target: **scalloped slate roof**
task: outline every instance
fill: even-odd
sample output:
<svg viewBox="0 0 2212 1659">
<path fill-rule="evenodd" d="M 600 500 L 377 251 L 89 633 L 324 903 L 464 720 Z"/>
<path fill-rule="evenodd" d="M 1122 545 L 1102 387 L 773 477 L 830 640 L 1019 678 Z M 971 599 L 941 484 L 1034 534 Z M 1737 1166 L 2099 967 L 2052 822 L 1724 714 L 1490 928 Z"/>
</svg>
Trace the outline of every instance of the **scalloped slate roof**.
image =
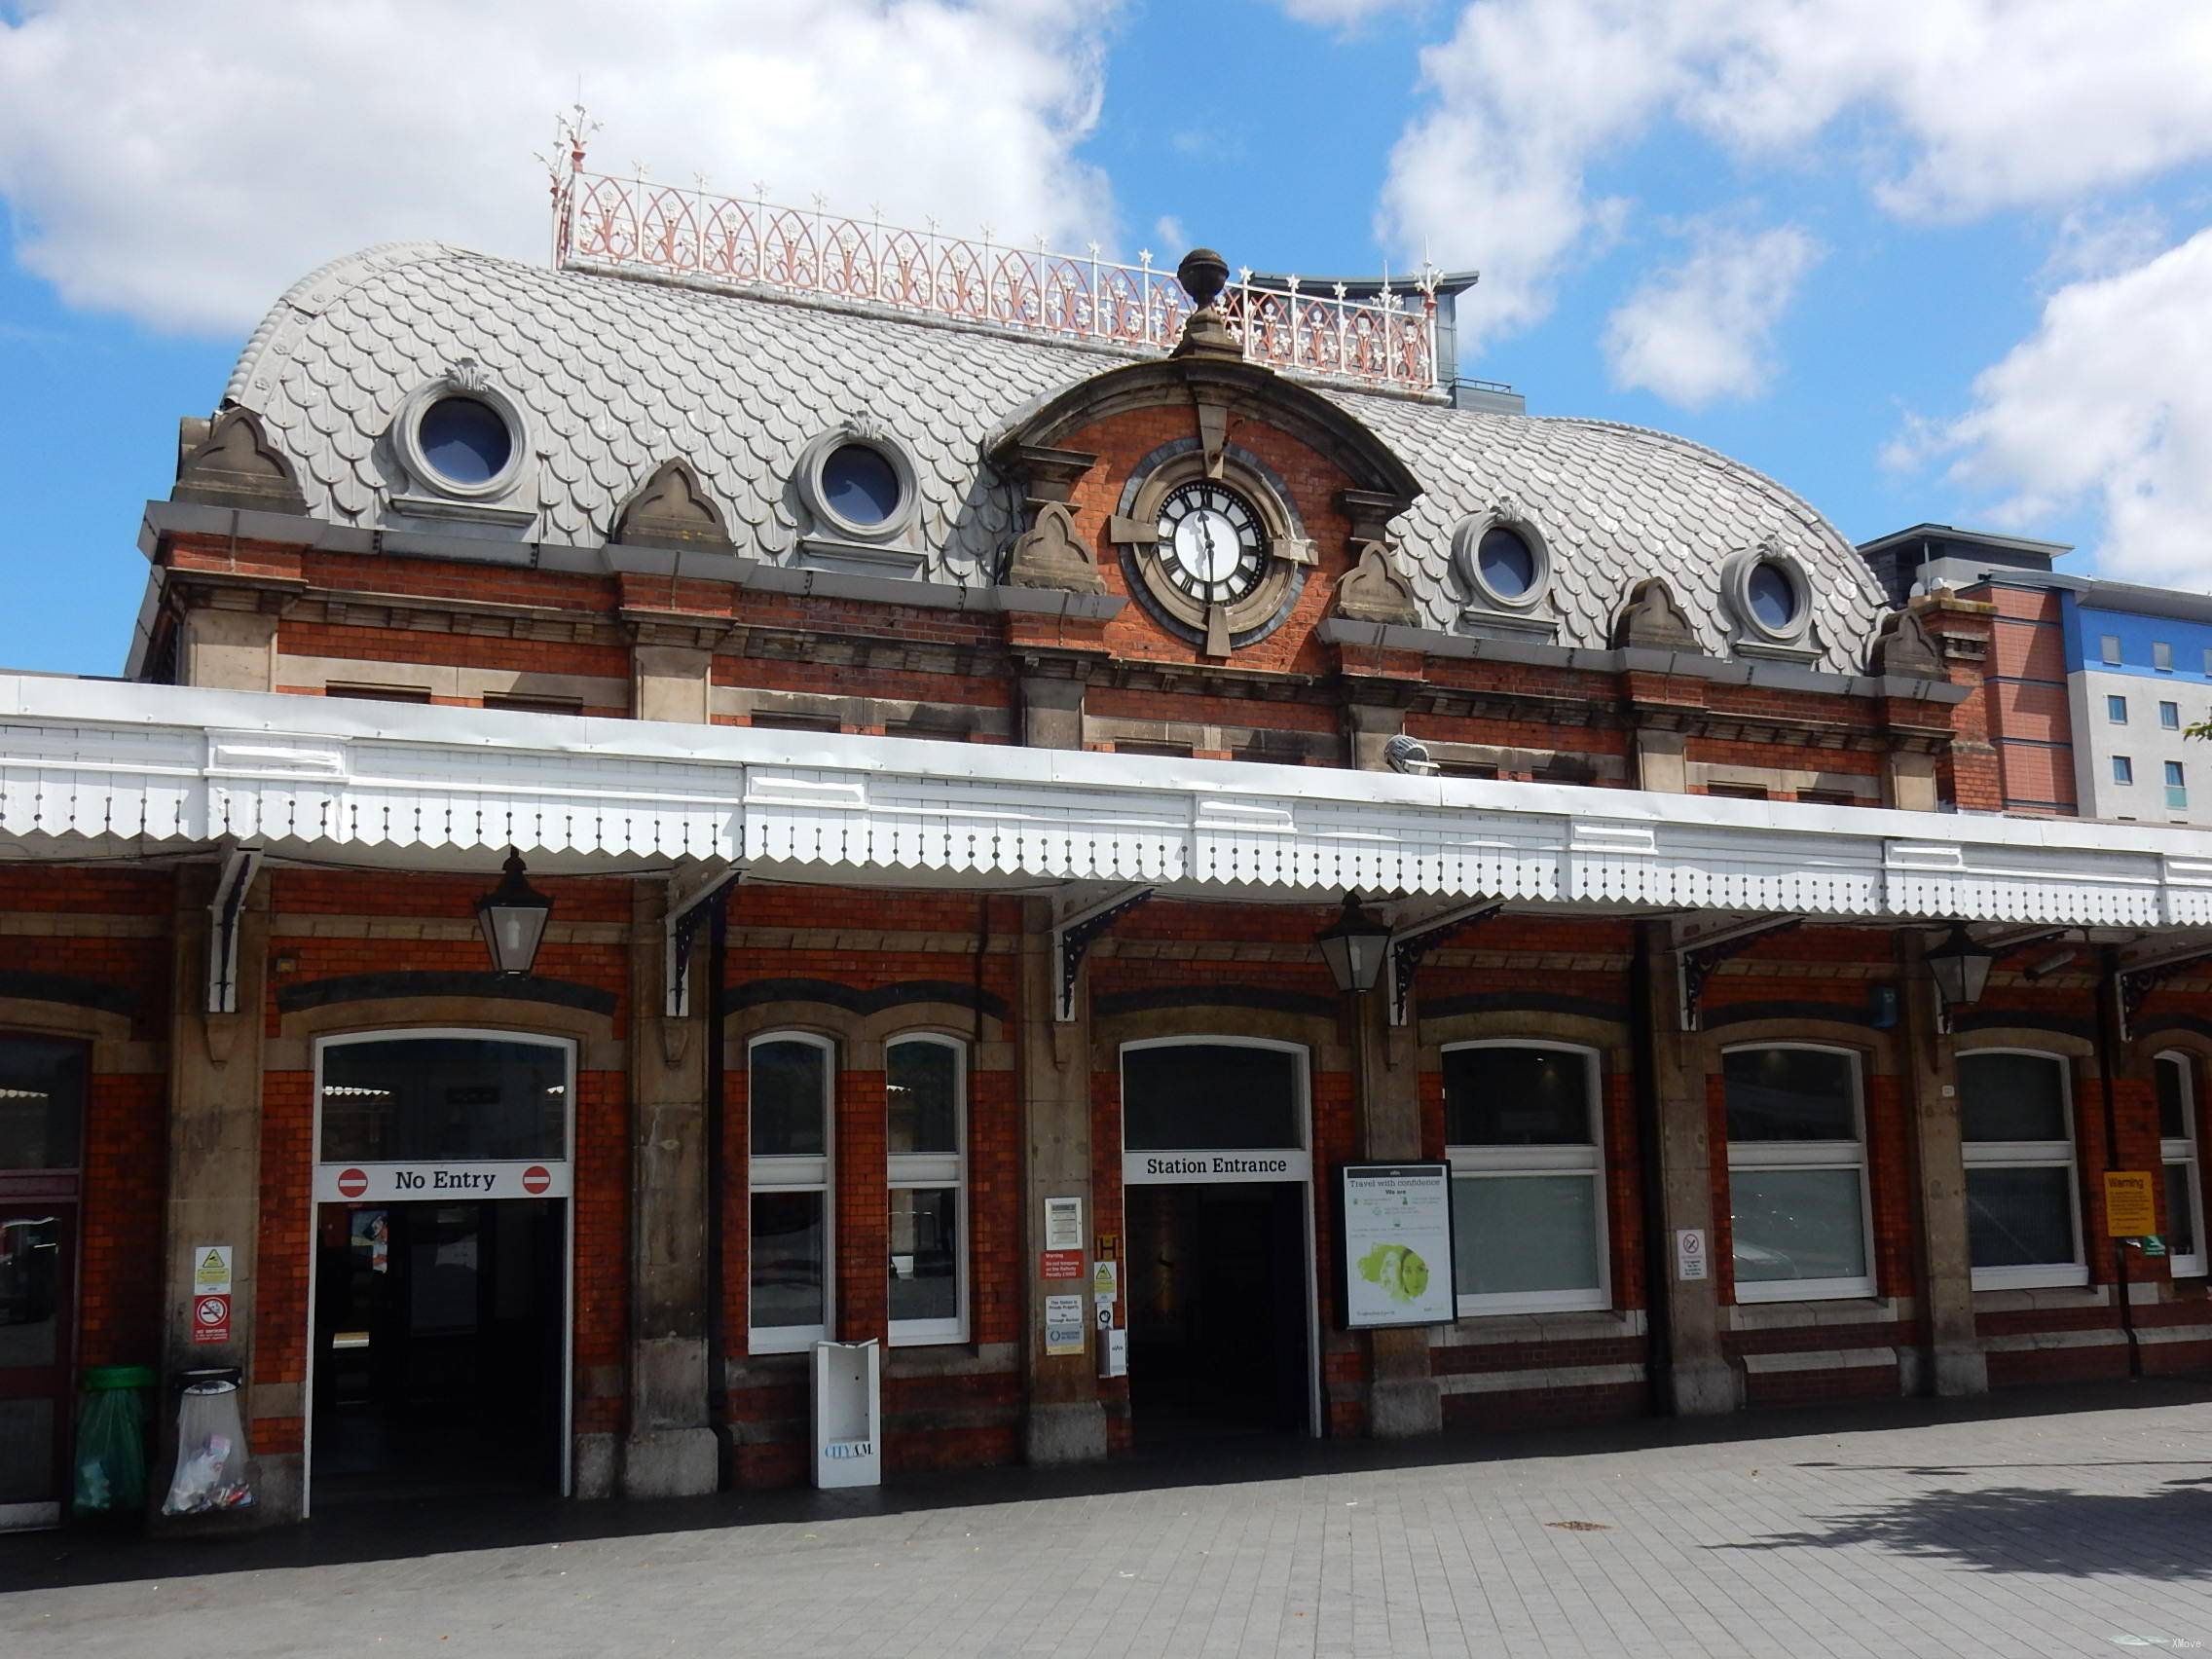
<svg viewBox="0 0 2212 1659">
<path fill-rule="evenodd" d="M 605 542 L 620 505 L 669 458 L 688 460 L 724 513 L 740 550 L 779 562 L 792 555 L 799 524 L 788 483 L 808 441 L 841 421 L 873 420 L 902 441 L 917 461 L 931 580 L 985 584 L 1016 523 L 1017 495 L 981 458 L 982 439 L 1010 411 L 1124 360 L 1122 354 L 839 308 L 540 268 L 430 242 L 382 245 L 329 264 L 292 286 L 255 332 L 235 368 L 225 399 L 256 412 L 295 465 L 312 514 L 349 525 L 387 525 L 408 485 L 386 437 L 406 395 L 461 358 L 473 356 L 529 419 L 529 459 L 506 504 L 535 511 L 520 539 L 586 547 Z M 1813 582 L 1823 668 L 1858 671 L 1883 610 L 1881 593 L 1850 543 L 1800 498 L 1751 469 L 1680 438 L 1602 422 L 1481 413 L 1317 386 L 1396 449 L 1427 492 L 1395 525 L 1401 566 L 1431 627 L 1455 629 L 1463 600 L 1450 561 L 1453 525 L 1505 497 L 1543 533 L 1552 554 L 1560 643 L 1598 647 L 1636 580 L 1664 575 L 1711 651 L 1724 652 L 1728 622 L 1718 611 L 1719 566 L 1728 554 L 1767 540 L 1799 559 Z"/>
</svg>

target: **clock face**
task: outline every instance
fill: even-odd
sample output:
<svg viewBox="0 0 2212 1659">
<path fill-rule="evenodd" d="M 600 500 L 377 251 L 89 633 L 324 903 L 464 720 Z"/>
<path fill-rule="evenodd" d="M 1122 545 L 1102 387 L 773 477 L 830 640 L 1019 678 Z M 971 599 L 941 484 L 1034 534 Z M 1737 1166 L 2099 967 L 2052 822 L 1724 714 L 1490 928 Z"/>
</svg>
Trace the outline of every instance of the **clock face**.
<svg viewBox="0 0 2212 1659">
<path fill-rule="evenodd" d="M 1199 605 L 1234 605 L 1256 590 L 1266 571 L 1265 535 L 1256 510 L 1236 493 L 1215 482 L 1198 480 L 1176 487 L 1161 503 L 1157 527 L 1160 570 L 1176 589 Z"/>
</svg>

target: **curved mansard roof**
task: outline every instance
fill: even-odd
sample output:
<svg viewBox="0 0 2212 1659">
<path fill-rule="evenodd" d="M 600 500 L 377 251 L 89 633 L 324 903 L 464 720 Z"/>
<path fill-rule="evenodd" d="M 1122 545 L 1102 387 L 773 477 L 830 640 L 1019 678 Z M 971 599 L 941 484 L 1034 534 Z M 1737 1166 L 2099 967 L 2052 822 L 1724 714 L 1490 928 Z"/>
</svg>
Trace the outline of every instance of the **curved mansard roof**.
<svg viewBox="0 0 2212 1659">
<path fill-rule="evenodd" d="M 744 552 L 778 561 L 791 556 L 798 530 L 790 480 L 808 442 L 840 423 L 874 421 L 915 459 L 932 581 L 984 584 L 1016 526 L 1016 494 L 980 457 L 984 437 L 1012 412 L 1125 359 L 1118 353 L 848 309 L 540 268 L 428 242 L 382 245 L 332 263 L 295 284 L 253 334 L 233 374 L 225 400 L 254 412 L 294 465 L 313 515 L 371 527 L 405 517 L 392 498 L 410 491 L 387 436 L 405 398 L 469 357 L 527 418 L 529 459 L 508 505 L 534 514 L 519 539 L 591 547 L 606 541 L 620 506 L 668 460 L 689 461 Z M 1729 626 L 1718 600 L 1726 556 L 1766 542 L 1798 560 L 1813 587 L 1820 667 L 1858 671 L 1882 612 L 1881 594 L 1852 546 L 1804 500 L 1749 468 L 1683 439 L 1598 421 L 1489 414 L 1317 386 L 1397 451 L 1426 492 L 1393 526 L 1402 568 L 1430 627 L 1455 630 L 1465 598 L 1450 564 L 1453 526 L 1504 500 L 1542 535 L 1551 554 L 1560 644 L 1599 647 L 1637 580 L 1663 575 L 1710 650 L 1724 653 Z"/>
</svg>

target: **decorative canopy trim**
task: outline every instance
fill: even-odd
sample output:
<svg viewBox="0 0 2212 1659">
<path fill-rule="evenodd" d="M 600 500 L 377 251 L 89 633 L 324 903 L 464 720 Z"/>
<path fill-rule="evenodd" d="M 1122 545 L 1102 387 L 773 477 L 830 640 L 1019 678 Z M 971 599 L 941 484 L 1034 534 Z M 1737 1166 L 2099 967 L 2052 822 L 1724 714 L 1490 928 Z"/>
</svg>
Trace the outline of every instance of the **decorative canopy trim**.
<svg viewBox="0 0 2212 1659">
<path fill-rule="evenodd" d="M 1349 890 L 1551 904 L 1869 919 L 1940 918 L 2157 929 L 2212 928 L 2212 859 L 2199 832 L 2130 825 L 1943 815 L 1352 771 L 598 719 L 0 675 L 0 858 L 53 861 L 214 849 L 226 836 L 264 847 L 271 859 L 488 872 L 511 843 L 538 872 L 658 871 L 686 857 L 865 886 L 951 886 L 1099 879 L 1254 902 L 1326 902 Z"/>
</svg>

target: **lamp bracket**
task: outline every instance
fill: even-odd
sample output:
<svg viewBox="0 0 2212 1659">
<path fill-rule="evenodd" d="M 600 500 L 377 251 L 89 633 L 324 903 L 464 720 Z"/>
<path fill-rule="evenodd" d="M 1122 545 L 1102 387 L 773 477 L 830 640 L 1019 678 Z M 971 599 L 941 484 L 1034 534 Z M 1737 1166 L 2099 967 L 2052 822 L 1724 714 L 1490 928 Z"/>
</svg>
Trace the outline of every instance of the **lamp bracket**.
<svg viewBox="0 0 2212 1659">
<path fill-rule="evenodd" d="M 1738 955 L 1761 938 L 1797 928 L 1806 919 L 1798 915 L 1758 917 L 1678 940 L 1672 947 L 1677 959 L 1679 1027 L 1686 1033 L 1701 1029 L 1702 995 L 1707 982 L 1720 965 Z"/>
<path fill-rule="evenodd" d="M 2151 991 L 2212 957 L 2212 941 L 2203 941 L 2116 968 L 2114 973 L 2120 1040 L 2132 1041 L 2134 1020 Z"/>
<path fill-rule="evenodd" d="M 1406 1025 L 1409 1016 L 1415 975 L 1426 955 L 1465 929 L 1502 913 L 1507 903 L 1503 900 L 1485 900 L 1456 907 L 1416 926 L 1391 934 L 1385 959 L 1390 1024 L 1394 1027 Z"/>
<path fill-rule="evenodd" d="M 1051 943 L 1055 975 L 1054 1022 L 1067 1023 L 1075 1019 L 1075 988 L 1085 956 L 1092 943 L 1107 932 L 1118 919 L 1152 898 L 1157 890 L 1150 886 L 1125 888 L 1092 905 L 1076 911 L 1052 926 Z"/>
<path fill-rule="evenodd" d="M 220 871 L 211 902 L 206 1011 L 209 1014 L 237 1013 L 240 920 L 246 897 L 264 857 L 262 847 L 226 843 L 222 849 Z"/>
<path fill-rule="evenodd" d="M 712 861 L 681 871 L 669 880 L 664 929 L 664 977 L 666 1017 L 686 1018 L 690 1012 L 689 967 L 696 936 L 745 873 L 719 861 Z"/>
</svg>

